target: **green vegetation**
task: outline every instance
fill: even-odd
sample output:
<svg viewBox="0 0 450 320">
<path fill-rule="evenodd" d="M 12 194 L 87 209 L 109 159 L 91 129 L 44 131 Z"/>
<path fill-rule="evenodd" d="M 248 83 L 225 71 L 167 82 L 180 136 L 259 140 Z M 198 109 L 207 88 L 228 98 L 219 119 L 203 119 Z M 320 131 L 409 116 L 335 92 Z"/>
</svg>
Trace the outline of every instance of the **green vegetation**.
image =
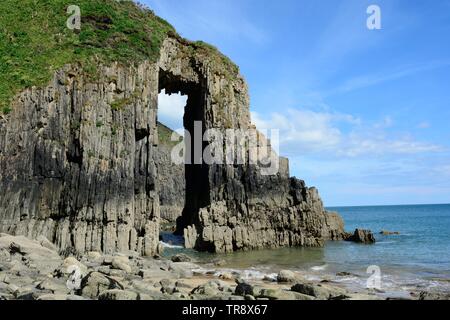
<svg viewBox="0 0 450 320">
<path fill-rule="evenodd" d="M 189 43 L 190 47 L 198 54 L 202 54 L 209 57 L 209 58 L 214 60 L 215 67 L 219 67 L 219 70 L 223 75 L 232 77 L 239 73 L 239 69 L 237 65 L 233 62 L 226 56 L 219 51 L 216 47 L 210 44 L 206 43 L 202 41 L 198 41 Z"/>
<path fill-rule="evenodd" d="M 12 111 L 11 107 L 7 106 L 3 106 L 1 110 L 3 114 L 7 115 L 8 114 Z"/>
<path fill-rule="evenodd" d="M 54 71 L 69 63 L 82 63 L 85 71 L 94 75 L 99 62 L 106 63 L 114 61 L 125 64 L 135 63 L 145 60 L 157 61 L 160 47 L 169 32 L 175 33 L 173 27 L 149 10 L 141 7 L 130 1 L 102 0 L 1 0 L 0 5 L 0 110 L 5 111 L 14 95 L 27 87 L 44 85 L 50 81 Z M 82 20 L 81 31 L 77 32 L 66 27 L 66 22 L 70 16 L 67 12 L 67 7 L 74 4 L 80 7 Z"/>
<path fill-rule="evenodd" d="M 181 141 L 182 141 L 182 137 L 180 136 L 179 135 L 180 139 L 179 141 L 172 141 L 171 138 L 174 131 L 170 129 L 164 125 L 158 122 L 157 126 L 158 130 L 158 136 L 160 145 L 164 145 L 172 147 L 176 145 Z"/>
<path fill-rule="evenodd" d="M 134 101 L 130 98 L 122 98 L 124 99 L 120 99 L 111 103 L 111 109 L 115 111 L 118 111 L 123 110 L 124 107 L 132 103 Z"/>
<path fill-rule="evenodd" d="M 85 73 L 95 81 L 98 65 L 116 62 L 126 65 L 135 64 L 144 60 L 157 61 L 162 43 L 167 36 L 175 37 L 186 44 L 188 48 L 200 56 L 204 56 L 213 63 L 218 72 L 228 76 L 239 71 L 237 67 L 214 47 L 203 42 L 191 42 L 181 38 L 170 24 L 158 17 L 150 10 L 131 1 L 100 0 L 0 0 L 0 111 L 5 114 L 11 112 L 11 101 L 14 95 L 31 86 L 42 86 L 48 83 L 55 71 L 67 64 L 81 64 Z M 67 21 L 71 15 L 66 11 L 70 5 L 80 6 L 81 16 L 81 30 L 72 30 L 67 27 Z M 123 107 L 123 101 L 112 106 L 113 109 Z"/>
</svg>

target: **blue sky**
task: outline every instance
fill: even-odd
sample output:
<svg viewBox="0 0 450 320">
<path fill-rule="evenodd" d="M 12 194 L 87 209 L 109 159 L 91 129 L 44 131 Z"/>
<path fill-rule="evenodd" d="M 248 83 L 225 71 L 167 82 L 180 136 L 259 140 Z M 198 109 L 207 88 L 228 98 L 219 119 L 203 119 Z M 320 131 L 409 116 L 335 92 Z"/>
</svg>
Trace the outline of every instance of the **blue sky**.
<svg viewBox="0 0 450 320">
<path fill-rule="evenodd" d="M 145 0 L 144 2 L 158 14 L 173 24 L 181 35 L 192 40 L 203 40 L 216 46 L 238 64 L 250 87 L 252 119 L 261 128 L 279 128 L 281 132 L 281 154 L 291 158 L 291 174 L 305 180 L 311 186 L 318 186 L 326 206 L 440 203 L 450 203 L 450 0 L 423 1 L 403 0 L 320 0 Z M 181 126 L 183 98 L 175 97 L 171 100 L 162 97 L 161 121 L 177 128 Z M 382 30 L 370 30 L 366 29 L 367 7 L 375 3 L 381 8 Z"/>
</svg>

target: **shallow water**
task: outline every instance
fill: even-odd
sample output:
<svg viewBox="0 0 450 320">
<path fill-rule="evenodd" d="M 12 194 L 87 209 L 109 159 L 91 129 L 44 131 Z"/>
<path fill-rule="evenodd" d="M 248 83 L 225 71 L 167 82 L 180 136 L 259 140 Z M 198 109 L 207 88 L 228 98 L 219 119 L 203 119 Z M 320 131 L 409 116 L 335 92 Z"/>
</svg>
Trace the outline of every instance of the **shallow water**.
<svg viewBox="0 0 450 320">
<path fill-rule="evenodd" d="M 424 205 L 418 206 L 349 207 L 329 208 L 330 211 L 338 211 L 344 218 L 347 230 L 358 228 L 366 228 L 374 231 L 377 241 L 376 245 L 366 245 L 344 242 L 330 242 L 323 248 L 294 248 L 248 252 L 239 252 L 231 254 L 219 255 L 191 252 L 200 262 L 207 263 L 219 257 L 227 262 L 223 267 L 233 270 L 246 270 L 256 277 L 277 272 L 282 269 L 292 269 L 302 272 L 312 279 L 328 279 L 340 282 L 352 288 L 365 288 L 370 274 L 366 270 L 371 266 L 378 266 L 381 272 L 382 282 L 382 290 L 395 292 L 412 290 L 417 288 L 450 291 L 450 205 Z M 182 239 L 170 238 L 165 237 L 164 241 L 176 244 L 165 251 L 168 256 L 181 250 Z M 378 234 L 381 230 L 398 231 L 400 235 L 385 236 Z M 339 272 L 348 272 L 354 275 L 343 277 L 335 276 Z"/>
</svg>

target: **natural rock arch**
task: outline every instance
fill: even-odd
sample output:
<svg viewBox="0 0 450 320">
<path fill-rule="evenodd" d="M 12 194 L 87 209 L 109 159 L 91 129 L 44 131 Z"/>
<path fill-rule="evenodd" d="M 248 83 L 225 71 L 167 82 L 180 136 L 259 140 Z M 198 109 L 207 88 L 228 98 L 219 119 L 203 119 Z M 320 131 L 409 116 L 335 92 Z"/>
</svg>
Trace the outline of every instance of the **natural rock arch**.
<svg viewBox="0 0 450 320">
<path fill-rule="evenodd" d="M 337 214 L 330 214 L 326 212 L 315 188 L 307 189 L 303 181 L 289 177 L 289 165 L 287 159 L 280 158 L 280 170 L 276 176 L 263 176 L 258 166 L 247 163 L 243 165 L 186 165 L 186 201 L 183 215 L 178 222 L 177 231 L 184 234 L 187 247 L 216 252 L 229 252 L 235 250 L 243 250 L 285 246 L 321 246 L 326 239 L 340 240 L 343 235 L 343 221 Z M 192 121 L 202 121 L 203 131 L 211 128 L 228 129 L 253 129 L 250 119 L 248 91 L 245 82 L 238 73 L 231 76 L 220 72 L 217 67 L 206 58 L 186 53 L 186 46 L 174 39 L 169 39 L 164 43 L 160 63 L 160 89 L 165 88 L 167 92 L 175 93 L 180 92 L 189 96 L 184 118 L 184 125 L 193 137 Z"/>
<path fill-rule="evenodd" d="M 83 66 L 69 65 L 57 72 L 47 87 L 27 89 L 17 96 L 12 113 L 0 120 L 0 232 L 25 235 L 34 238 L 42 234 L 63 249 L 72 248 L 77 251 L 99 251 L 108 252 L 132 250 L 145 255 L 153 255 L 158 251 L 159 229 L 158 168 L 154 160 L 158 144 L 157 121 L 158 94 L 163 87 L 169 92 L 182 92 L 189 95 L 184 127 L 190 130 L 193 120 L 202 120 L 203 130 L 210 128 L 251 129 L 248 92 L 245 82 L 231 63 L 223 56 L 199 49 L 177 37 L 169 37 L 163 42 L 159 61 L 142 63 L 131 67 L 115 64 L 99 68 L 96 80 L 83 73 Z M 184 233 L 187 247 L 210 251 L 223 252 L 285 246 L 320 246 L 328 239 L 339 240 L 343 235 L 343 223 L 338 215 L 326 213 L 316 189 L 308 189 L 302 181 L 289 177 L 288 160 L 280 159 L 280 173 L 269 177 L 261 175 L 260 169 L 253 165 L 193 165 L 186 168 L 187 193 L 185 209 L 178 230 Z"/>
</svg>

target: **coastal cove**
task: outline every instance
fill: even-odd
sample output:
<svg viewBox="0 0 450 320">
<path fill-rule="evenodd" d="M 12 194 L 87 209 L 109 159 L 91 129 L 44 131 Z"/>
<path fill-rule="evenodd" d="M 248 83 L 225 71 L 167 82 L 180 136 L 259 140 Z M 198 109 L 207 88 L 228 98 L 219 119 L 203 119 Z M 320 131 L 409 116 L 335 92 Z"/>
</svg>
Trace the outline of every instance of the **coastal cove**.
<svg viewBox="0 0 450 320">
<path fill-rule="evenodd" d="M 267 277 L 276 277 L 277 272 L 284 269 L 296 270 L 309 279 L 318 281 L 326 279 L 336 282 L 343 286 L 357 290 L 365 289 L 367 280 L 371 274 L 366 271 L 371 266 L 380 266 L 382 281 L 381 291 L 401 296 L 408 295 L 409 291 L 419 288 L 446 292 L 450 292 L 450 236 L 447 231 L 450 227 L 450 205 L 415 205 L 407 206 L 337 207 L 327 209 L 338 212 L 345 218 L 347 231 L 360 226 L 374 231 L 377 242 L 373 245 L 365 245 L 346 242 L 328 242 L 324 248 L 290 248 L 249 252 L 240 252 L 224 255 L 213 255 L 187 251 L 208 266 L 210 261 L 223 260 L 223 271 L 217 270 L 215 272 L 240 272 L 246 277 L 256 279 Z M 166 249 L 165 255 L 182 252 L 186 252 L 173 236 L 165 234 Z M 381 230 L 399 231 L 399 235 L 381 235 Z M 167 247 L 167 242 L 172 244 Z"/>
<path fill-rule="evenodd" d="M 372 223 L 381 223 L 385 218 L 383 226 L 393 226 L 397 221 L 410 220 L 410 227 L 403 222 L 404 229 L 398 229 L 399 234 L 387 235 L 376 234 L 377 242 L 371 245 L 358 244 L 351 242 L 329 242 L 322 248 L 291 248 L 222 254 L 202 253 L 182 247 L 183 239 L 170 233 L 162 233 L 162 256 L 142 257 L 133 252 L 117 253 L 111 255 L 94 252 L 73 256 L 69 253 L 58 252 L 57 247 L 42 237 L 35 241 L 21 236 L 11 236 L 0 232 L 0 299 L 69 300 L 228 300 L 378 300 L 392 299 L 425 300 L 446 299 L 450 298 L 448 243 L 445 232 L 450 214 L 450 205 L 429 206 L 338 208 L 349 221 L 367 227 L 377 227 Z M 368 288 L 367 266 L 378 263 L 381 273 L 381 288 Z M 187 308 L 185 312 L 210 316 L 218 313 L 221 309 L 201 308 Z M 68 265 L 78 272 L 71 275 Z M 420 248 L 420 240 L 425 248 Z M 417 254 L 413 254 L 415 246 Z M 411 260 L 401 260 L 406 257 Z"/>
<path fill-rule="evenodd" d="M 347 0 L 324 4 L 316 1 L 257 2 L 146 0 L 42 0 L 0 1 L 0 221 L 0 300 L 32 300 L 183 301 L 183 307 L 168 306 L 184 317 L 218 318 L 222 315 L 266 315 L 274 311 L 266 301 L 319 301 L 356 300 L 450 300 L 450 140 L 448 118 L 450 52 L 442 42 L 450 19 L 440 14 L 450 12 L 450 1 L 425 8 L 416 4 L 373 5 Z M 409 203 L 432 203 L 421 205 L 350 206 L 369 203 L 388 204 Z M 375 9 L 379 20 L 374 29 L 365 21 Z M 398 21 L 426 28 L 409 33 Z M 216 301 L 227 301 L 218 307 Z"/>
</svg>

